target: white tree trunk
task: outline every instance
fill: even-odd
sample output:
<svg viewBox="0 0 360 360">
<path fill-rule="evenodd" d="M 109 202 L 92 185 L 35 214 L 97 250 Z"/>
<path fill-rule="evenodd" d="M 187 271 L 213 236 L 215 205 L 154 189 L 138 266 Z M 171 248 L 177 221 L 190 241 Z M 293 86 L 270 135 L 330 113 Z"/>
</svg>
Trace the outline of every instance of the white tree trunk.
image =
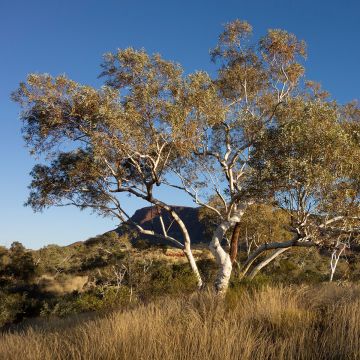
<svg viewBox="0 0 360 360">
<path fill-rule="evenodd" d="M 189 234 L 185 225 L 175 211 L 171 210 L 170 211 L 170 212 L 172 216 L 179 226 L 183 235 L 184 241 L 184 250 L 183 248 L 184 253 L 188 260 L 192 270 L 197 280 L 197 285 L 200 290 L 203 286 L 203 282 L 199 271 L 194 257 L 191 248 L 191 242 Z"/>
<path fill-rule="evenodd" d="M 332 282 L 336 269 L 337 265 L 341 255 L 344 251 L 346 247 L 346 245 L 343 245 L 339 251 L 339 253 L 337 248 L 335 249 L 334 250 L 331 257 L 330 266 L 330 277 L 329 282 Z"/>
<path fill-rule="evenodd" d="M 312 241 L 309 237 L 305 237 L 301 238 L 296 234 L 291 240 L 283 242 L 266 243 L 259 246 L 249 255 L 247 259 L 242 266 L 241 273 L 241 278 L 245 276 L 254 262 L 260 255 L 266 251 L 270 250 L 274 250 L 295 247 L 313 247 L 317 246 L 317 243 Z"/>
<path fill-rule="evenodd" d="M 203 282 L 191 249 L 191 240 L 187 229 L 184 223 L 175 211 L 171 209 L 171 207 L 161 202 L 153 200 L 153 204 L 169 212 L 173 218 L 180 228 L 181 232 L 183 236 L 183 243 L 172 237 L 168 235 L 161 215 L 160 214 L 159 218 L 163 233 L 163 235 L 155 233 L 153 230 L 146 230 L 142 228 L 139 224 L 132 222 L 131 218 L 127 215 L 128 220 L 132 225 L 136 227 L 139 232 L 143 234 L 158 237 L 170 241 L 178 247 L 182 249 L 189 262 L 191 268 L 195 276 L 197 281 L 197 285 L 200 290 L 203 286 Z"/>
<path fill-rule="evenodd" d="M 234 212 L 234 215 L 230 219 L 219 224 L 214 233 L 211 241 L 209 246 L 210 250 L 215 258 L 219 268 L 215 281 L 215 290 L 220 294 L 225 294 L 228 288 L 229 283 L 232 271 L 232 263 L 229 254 L 221 247 L 221 242 L 227 230 L 232 226 L 239 222 L 243 215 L 248 204 L 242 206 Z"/>
<path fill-rule="evenodd" d="M 200 274 L 194 257 L 190 247 L 189 244 L 185 243 L 185 246 L 184 253 L 188 260 L 191 268 L 197 280 L 197 286 L 200 290 L 203 286 L 204 285 Z"/>
<path fill-rule="evenodd" d="M 221 245 L 221 241 L 225 233 L 231 225 L 229 221 L 225 221 L 219 225 L 215 231 L 211 242 L 209 247 L 217 262 L 219 269 L 215 282 L 215 288 L 218 293 L 225 293 L 228 287 L 229 282 L 232 270 L 232 265 L 230 255 L 223 249 Z"/>
<path fill-rule="evenodd" d="M 282 248 L 278 249 L 274 252 L 265 258 L 265 259 L 255 266 L 249 275 L 249 279 L 252 280 L 257 274 L 260 270 L 266 266 L 278 256 L 282 253 L 286 251 L 291 248 L 287 247 L 289 248 Z"/>
</svg>

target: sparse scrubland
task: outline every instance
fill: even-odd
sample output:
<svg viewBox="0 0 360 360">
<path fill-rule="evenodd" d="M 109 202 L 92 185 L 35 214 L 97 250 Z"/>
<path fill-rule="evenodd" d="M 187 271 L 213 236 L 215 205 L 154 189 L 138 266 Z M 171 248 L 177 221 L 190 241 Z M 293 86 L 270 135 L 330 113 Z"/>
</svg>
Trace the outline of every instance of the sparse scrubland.
<svg viewBox="0 0 360 360">
<path fill-rule="evenodd" d="M 0 311 L 3 328 L 0 343 L 0 359 L 218 359 L 355 359 L 360 357 L 360 291 L 357 253 L 340 258 L 333 283 L 329 283 L 329 256 L 321 255 L 316 249 L 295 249 L 276 259 L 251 281 L 239 278 L 235 270 L 225 299 L 215 295 L 211 287 L 197 292 L 196 280 L 184 256 L 174 250 L 163 247 L 152 247 L 141 241 L 134 248 L 124 237 L 108 234 L 66 247 L 51 246 L 35 251 L 27 251 L 16 244 L 2 254 L 2 289 Z M 216 274 L 216 265 L 206 249 L 200 247 L 194 251 L 201 273 L 210 285 Z M 88 280 L 80 289 L 79 280 L 84 278 Z"/>
<path fill-rule="evenodd" d="M 65 247 L 50 245 L 38 250 L 28 250 L 18 243 L 14 243 L 9 249 L 1 248 L 0 261 L 0 326 L 5 329 L 37 317 L 44 319 L 68 317 L 83 313 L 98 312 L 104 313 L 117 309 L 124 310 L 155 301 L 164 296 L 189 296 L 197 291 L 196 279 L 182 251 L 160 245 L 154 246 L 150 245 L 144 240 L 138 239 L 133 246 L 127 236 L 120 236 L 113 232 Z M 232 291 L 244 286 L 276 286 L 280 284 L 284 286 L 316 285 L 328 282 L 330 273 L 330 254 L 320 252 L 316 249 L 295 248 L 276 259 L 261 271 L 253 280 L 241 277 L 241 273 L 235 268 L 230 285 Z M 333 281 L 343 284 L 357 283 L 360 279 L 359 253 L 347 251 L 339 260 Z M 216 274 L 216 264 L 206 247 L 199 244 L 193 251 L 201 274 L 208 287 L 212 289 L 212 284 Z"/>
<path fill-rule="evenodd" d="M 95 318 L 78 317 L 35 323 L 20 330 L 4 334 L 0 340 L 1 359 L 162 359 L 333 359 L 358 359 L 360 355 L 360 285 L 342 286 L 331 284 L 307 286 L 262 286 L 256 289 L 241 287 L 229 291 L 227 298 L 223 300 L 207 292 L 174 298 L 168 297 L 124 311 L 114 311 L 106 315 Z"/>
</svg>

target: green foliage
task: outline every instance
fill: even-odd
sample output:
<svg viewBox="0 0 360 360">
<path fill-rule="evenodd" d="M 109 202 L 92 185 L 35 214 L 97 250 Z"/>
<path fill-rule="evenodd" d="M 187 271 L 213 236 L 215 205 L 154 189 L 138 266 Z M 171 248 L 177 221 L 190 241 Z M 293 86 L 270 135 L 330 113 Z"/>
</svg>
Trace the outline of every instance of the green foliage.
<svg viewBox="0 0 360 360">
<path fill-rule="evenodd" d="M 130 290 L 124 286 L 117 288 L 111 287 L 103 289 L 99 288 L 85 293 L 75 293 L 54 299 L 51 301 L 45 301 L 40 312 L 40 316 L 53 316 L 62 317 L 90 311 L 104 311 L 109 309 L 122 307 L 129 304 Z"/>
<path fill-rule="evenodd" d="M 6 293 L 2 291 L 0 293 L 0 327 L 5 325 L 10 324 L 19 319 L 20 319 L 24 312 L 25 307 L 26 297 L 24 294 L 16 293 Z"/>
<path fill-rule="evenodd" d="M 80 271 L 86 272 L 99 266 L 104 266 L 116 262 L 116 259 L 123 257 L 124 252 L 132 248 L 129 238 L 126 234 L 120 236 L 114 231 L 112 231 L 89 239 L 82 243 L 76 243 L 65 247 L 61 247 L 57 245 L 49 245 L 37 251 L 35 255 L 38 260 L 39 273 L 49 273 L 53 274 L 62 273 L 76 273 Z"/>
<path fill-rule="evenodd" d="M 28 281 L 32 279 L 36 275 L 37 267 L 34 260 L 33 255 L 30 251 L 26 250 L 22 244 L 18 242 L 11 243 L 11 246 L 9 250 L 2 247 L 0 250 L 0 275 L 14 279 Z"/>
<path fill-rule="evenodd" d="M 154 196 L 157 186 L 172 186 L 191 196 L 196 203 L 208 206 L 200 215 L 211 237 L 214 227 L 221 224 L 222 234 L 213 238 L 212 251 L 222 267 L 226 266 L 221 242 L 232 230 L 230 226 L 240 222 L 231 243 L 231 262 L 236 259 L 240 231 L 241 262 L 247 255 L 244 272 L 257 265 L 267 251 L 286 247 L 300 246 L 344 249 L 359 240 L 360 186 L 359 106 L 353 103 L 342 106 L 333 101 L 313 82 L 305 81 L 304 60 L 306 56 L 306 44 L 293 34 L 281 29 L 271 29 L 262 37 L 250 43 L 253 28 L 246 21 L 237 20 L 227 23 L 211 56 L 218 67 L 213 77 L 201 70 L 185 76 L 180 65 L 163 59 L 159 54 L 149 55 L 146 51 L 129 48 L 106 54 L 102 63 L 104 86 L 99 89 L 80 84 L 63 76 L 54 77 L 48 74 L 30 74 L 12 96 L 21 105 L 24 139 L 32 154 L 44 160 L 44 164 L 36 164 L 31 173 L 30 195 L 27 204 L 37 211 L 53 206 L 71 205 L 126 222 L 144 234 L 165 238 L 180 246 L 184 240 L 187 256 L 191 259 L 189 237 L 174 207 Z M 144 264 L 130 260 L 130 239 L 110 233 L 71 247 L 65 257 L 54 247 L 42 252 L 52 260 L 52 266 L 41 264 L 42 269 L 57 274 L 61 272 L 91 274 L 98 272 L 98 281 L 114 269 L 116 279 L 110 278 L 108 283 L 122 282 L 131 289 L 138 287 L 139 292 L 144 291 L 146 280 L 152 284 L 154 293 L 171 292 L 182 285 L 189 274 L 156 262 L 157 269 L 141 270 Z M 180 240 L 168 236 L 164 224 L 161 234 L 134 224 L 125 211 L 121 197 L 124 193 L 146 201 L 161 211 L 167 211 L 183 232 Z M 10 260 L 4 271 L 8 276 L 28 280 L 35 275 L 35 266 L 31 254 L 15 243 L 8 255 Z M 275 264 L 280 273 L 295 273 L 298 269 L 289 261 Z M 302 274 L 314 279 L 318 269 L 309 268 Z M 223 275 L 223 281 L 216 281 L 226 290 L 228 277 Z M 190 260 L 193 271 L 197 273 L 196 264 Z M 138 248 L 146 249 L 146 244 L 139 242 Z M 174 182 L 170 173 L 179 176 Z M 206 213 L 210 210 L 214 213 L 212 217 Z"/>
<path fill-rule="evenodd" d="M 150 277 L 150 282 L 145 290 L 148 292 L 147 296 L 157 296 L 165 294 L 175 294 L 188 293 L 194 291 L 196 288 L 196 279 L 190 268 L 188 264 L 175 264 L 171 266 L 165 263 L 156 263 Z"/>
<path fill-rule="evenodd" d="M 14 244 L 11 249 L 0 248 L 3 287 L 0 295 L 1 301 L 1 326 L 27 318 L 41 315 L 61 317 L 86 312 L 101 312 L 116 308 L 125 308 L 166 295 L 190 294 L 196 290 L 196 280 L 188 264 L 181 258 L 169 259 L 163 249 L 154 247 L 142 250 L 130 248 L 122 243 L 128 238 L 120 237 L 112 232 L 70 246 L 62 247 L 51 245 L 37 251 L 29 252 L 19 244 Z M 228 298 L 229 302 L 235 304 L 239 296 L 246 291 L 254 291 L 270 284 L 316 284 L 329 280 L 329 253 L 295 247 L 279 256 L 251 281 L 245 279 L 239 281 L 236 270 L 232 276 Z M 340 259 L 334 281 L 360 280 L 359 255 L 353 252 Z M 210 258 L 205 250 L 198 258 L 197 263 L 206 284 L 211 284 L 217 271 L 216 263 Z M 14 272 L 21 259 L 28 261 L 30 255 L 40 263 L 31 277 Z M 257 209 L 259 218 L 264 215 L 264 222 L 269 221 L 270 227 L 276 229 L 276 215 L 269 208 Z M 249 225 L 248 236 L 256 215 L 249 215 L 245 223 Z M 254 226 L 255 231 L 263 231 L 265 237 L 269 228 L 258 229 Z M 10 263 L 12 272 L 6 272 Z M 88 285 L 83 285 L 88 277 Z"/>
</svg>

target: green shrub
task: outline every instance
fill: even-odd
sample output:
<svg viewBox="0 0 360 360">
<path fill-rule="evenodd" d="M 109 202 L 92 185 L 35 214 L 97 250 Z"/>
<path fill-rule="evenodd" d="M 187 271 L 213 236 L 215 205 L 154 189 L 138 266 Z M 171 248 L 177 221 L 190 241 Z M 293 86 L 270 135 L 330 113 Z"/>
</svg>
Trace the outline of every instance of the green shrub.
<svg viewBox="0 0 360 360">
<path fill-rule="evenodd" d="M 26 250 L 22 244 L 18 242 L 11 243 L 10 249 L 8 253 L 10 260 L 5 269 L 5 272 L 9 275 L 15 278 L 23 280 L 29 280 L 35 276 L 36 272 L 36 265 L 34 261 L 32 253 Z"/>
<path fill-rule="evenodd" d="M 130 290 L 125 286 L 121 286 L 116 288 L 111 286 L 103 289 L 97 288 L 95 290 L 84 293 L 75 293 L 56 298 L 49 301 L 45 301 L 40 313 L 41 316 L 49 316 L 64 317 L 70 315 L 92 311 L 102 311 L 125 306 L 130 302 Z"/>
<path fill-rule="evenodd" d="M 13 293 L 8 293 L 0 292 L 0 327 L 12 323 L 20 318 L 24 312 L 24 308 L 26 299 L 26 295 L 17 293 L 11 294 Z"/>
</svg>

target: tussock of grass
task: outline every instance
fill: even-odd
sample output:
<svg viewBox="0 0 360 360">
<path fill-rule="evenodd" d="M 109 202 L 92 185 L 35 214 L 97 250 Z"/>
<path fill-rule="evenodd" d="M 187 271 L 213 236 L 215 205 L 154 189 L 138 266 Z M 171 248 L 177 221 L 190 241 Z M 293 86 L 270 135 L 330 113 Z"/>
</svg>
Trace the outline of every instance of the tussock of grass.
<svg viewBox="0 0 360 360">
<path fill-rule="evenodd" d="M 283 287 L 266 287 L 256 290 L 233 291 L 225 301 L 219 300 L 210 293 L 196 294 L 188 298 L 167 298 L 123 312 L 115 312 L 103 318 L 80 321 L 75 319 L 54 320 L 48 324 L 41 324 L 21 331 L 3 334 L 0 340 L 0 353 L 2 359 L 159 359 L 167 360 L 178 359 L 220 359 L 224 360 L 229 359 L 356 359 L 360 359 L 360 286 L 356 285 L 341 287 L 331 284 L 321 286 Z"/>
</svg>

